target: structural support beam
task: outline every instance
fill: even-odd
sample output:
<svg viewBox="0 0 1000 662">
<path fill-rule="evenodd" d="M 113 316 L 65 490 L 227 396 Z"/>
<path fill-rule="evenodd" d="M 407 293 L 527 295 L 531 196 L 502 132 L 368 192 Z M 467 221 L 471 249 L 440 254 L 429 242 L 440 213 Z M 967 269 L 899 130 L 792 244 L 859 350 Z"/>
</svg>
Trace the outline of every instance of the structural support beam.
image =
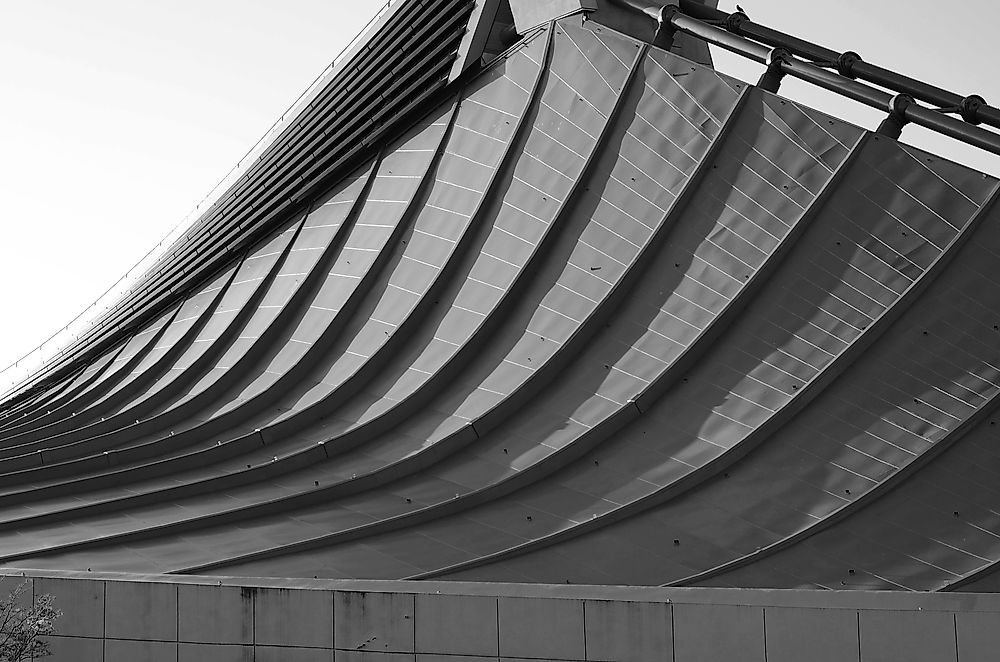
<svg viewBox="0 0 1000 662">
<path fill-rule="evenodd" d="M 939 109 L 931 109 L 919 105 L 914 98 L 903 94 L 895 95 L 827 70 L 792 56 L 798 49 L 787 47 L 773 49 L 687 15 L 681 9 L 668 7 L 666 15 L 673 30 L 688 34 L 768 66 L 759 84 L 770 91 L 775 91 L 782 75 L 790 75 L 874 108 L 886 111 L 889 115 L 879 128 L 878 133 L 897 138 L 905 123 L 914 123 L 996 154 L 1000 154 L 1000 135 L 946 115 Z"/>
<path fill-rule="evenodd" d="M 745 13 L 737 12 L 730 14 L 714 9 L 694 0 L 680 0 L 681 9 L 689 16 L 720 25 L 730 32 L 776 48 L 783 48 L 795 55 L 809 60 L 818 66 L 836 69 L 841 75 L 869 82 L 933 105 L 945 112 L 957 113 L 967 122 L 973 124 L 983 123 L 1000 129 L 1000 109 L 988 105 L 983 98 L 977 95 L 963 96 L 864 61 L 861 56 L 852 51 L 841 53 L 752 22 Z"/>
</svg>

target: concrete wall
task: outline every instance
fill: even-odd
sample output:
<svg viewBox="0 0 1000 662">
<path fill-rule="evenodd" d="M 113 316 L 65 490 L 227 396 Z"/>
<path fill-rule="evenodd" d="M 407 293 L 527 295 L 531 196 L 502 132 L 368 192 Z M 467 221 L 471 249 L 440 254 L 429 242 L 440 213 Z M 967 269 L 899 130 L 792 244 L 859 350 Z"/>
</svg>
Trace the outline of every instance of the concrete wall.
<svg viewBox="0 0 1000 662">
<path fill-rule="evenodd" d="M 315 662 L 449 662 L 546 660 L 597 661 L 638 660 L 688 662 L 722 660 L 875 662 L 890 661 L 976 662 L 997 659 L 1000 648 L 1000 595 L 696 589 L 370 581 L 255 580 L 28 571 L 33 593 L 51 593 L 66 614 L 51 641 L 54 662 Z M 0 587 L 11 588 L 21 572 L 7 571 L 10 576 Z"/>
</svg>

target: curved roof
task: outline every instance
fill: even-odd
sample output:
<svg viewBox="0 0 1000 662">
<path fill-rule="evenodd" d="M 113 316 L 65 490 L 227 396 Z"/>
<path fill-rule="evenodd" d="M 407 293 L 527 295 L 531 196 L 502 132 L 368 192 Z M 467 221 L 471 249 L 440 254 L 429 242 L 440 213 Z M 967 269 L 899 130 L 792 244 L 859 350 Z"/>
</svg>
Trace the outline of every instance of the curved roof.
<svg viewBox="0 0 1000 662">
<path fill-rule="evenodd" d="M 374 155 L 134 335 L 47 388 L 9 402 L 0 421 L 0 565 L 20 567 L 259 576 L 415 578 L 572 583 L 989 590 L 1000 551 L 1000 463 L 993 414 L 1000 387 L 1000 237 L 996 179 L 817 112 L 573 15 L 532 33 Z"/>
</svg>

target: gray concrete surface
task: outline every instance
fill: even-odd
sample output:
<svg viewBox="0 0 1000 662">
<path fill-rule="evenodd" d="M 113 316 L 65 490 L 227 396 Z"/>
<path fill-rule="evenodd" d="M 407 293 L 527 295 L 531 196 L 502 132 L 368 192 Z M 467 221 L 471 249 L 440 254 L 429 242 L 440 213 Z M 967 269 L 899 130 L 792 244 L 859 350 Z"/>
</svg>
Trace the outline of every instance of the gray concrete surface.
<svg viewBox="0 0 1000 662">
<path fill-rule="evenodd" d="M 1000 637 L 1000 595 L 692 588 L 672 588 L 436 582 L 219 578 L 24 570 L 34 594 L 52 593 L 65 614 L 51 640 L 52 662 L 449 662 L 536 660 L 564 660 L 568 662 L 758 660 L 774 662 L 801 660 L 868 662 L 976 662 L 995 659 Z M 22 580 L 21 570 L 1 570 L 7 590 Z"/>
</svg>

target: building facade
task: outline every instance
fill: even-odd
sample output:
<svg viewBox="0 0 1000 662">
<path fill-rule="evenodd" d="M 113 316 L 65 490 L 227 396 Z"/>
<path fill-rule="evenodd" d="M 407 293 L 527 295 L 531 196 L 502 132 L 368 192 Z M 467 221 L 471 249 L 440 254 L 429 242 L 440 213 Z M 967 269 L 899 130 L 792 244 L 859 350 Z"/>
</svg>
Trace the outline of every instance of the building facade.
<svg viewBox="0 0 1000 662">
<path fill-rule="evenodd" d="M 722 659 L 984 659 L 995 650 L 997 566 L 1000 555 L 1000 458 L 994 442 L 1000 365 L 1000 232 L 997 179 L 897 141 L 901 125 L 914 121 L 991 149 L 991 133 L 974 125 L 995 110 L 968 97 L 947 116 L 854 80 L 866 72 L 844 56 L 823 68 L 790 51 L 743 38 L 755 30 L 742 13 L 721 18 L 699 3 L 399 1 L 249 169 L 114 307 L 0 405 L 0 566 L 69 601 L 59 659 L 439 659 Z M 887 121 L 873 133 L 775 94 L 787 74 L 886 104 Z M 768 63 L 768 74 L 752 86 L 713 69 L 705 43 L 727 40 Z"/>
</svg>

